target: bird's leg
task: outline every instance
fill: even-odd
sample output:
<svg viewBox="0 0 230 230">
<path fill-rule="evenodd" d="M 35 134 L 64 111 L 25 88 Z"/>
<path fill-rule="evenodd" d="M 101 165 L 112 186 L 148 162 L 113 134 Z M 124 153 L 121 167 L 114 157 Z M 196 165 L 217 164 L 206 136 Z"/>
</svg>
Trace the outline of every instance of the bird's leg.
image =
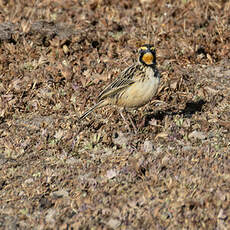
<svg viewBox="0 0 230 230">
<path fill-rule="evenodd" d="M 136 126 L 133 121 L 133 120 L 130 115 L 131 114 L 127 113 L 128 118 L 133 128 L 135 134 L 139 133 L 138 132 L 138 130 Z"/>
<path fill-rule="evenodd" d="M 131 131 L 131 130 L 129 126 L 129 124 L 123 113 L 123 112 L 126 110 L 122 109 L 119 111 L 121 116 L 127 127 L 129 131 L 130 133 Z"/>
<path fill-rule="evenodd" d="M 130 122 L 134 130 L 135 135 L 137 132 L 137 128 L 132 119 L 130 116 L 130 114 L 126 112 L 127 111 L 123 108 L 124 109 L 120 110 L 120 114 L 126 125 L 130 133 L 131 132 L 132 132 L 130 128 L 129 123 Z M 125 112 L 128 118 L 129 122 L 128 122 L 123 113 L 124 112 Z"/>
<path fill-rule="evenodd" d="M 144 127 L 145 127 L 146 122 L 147 118 L 145 114 L 143 118 L 142 116 L 142 119 L 140 123 L 138 124 L 138 128 L 142 128 L 141 129 Z"/>
</svg>

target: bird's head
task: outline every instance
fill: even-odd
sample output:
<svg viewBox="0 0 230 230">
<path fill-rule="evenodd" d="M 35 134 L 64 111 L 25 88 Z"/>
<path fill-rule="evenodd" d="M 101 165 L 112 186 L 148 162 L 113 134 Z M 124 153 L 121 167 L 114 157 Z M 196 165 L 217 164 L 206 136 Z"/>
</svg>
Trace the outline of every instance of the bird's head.
<svg viewBox="0 0 230 230">
<path fill-rule="evenodd" d="M 144 45 L 139 48 L 139 62 L 146 66 L 155 66 L 156 64 L 156 54 L 155 47 L 151 45 L 147 44 Z"/>
</svg>

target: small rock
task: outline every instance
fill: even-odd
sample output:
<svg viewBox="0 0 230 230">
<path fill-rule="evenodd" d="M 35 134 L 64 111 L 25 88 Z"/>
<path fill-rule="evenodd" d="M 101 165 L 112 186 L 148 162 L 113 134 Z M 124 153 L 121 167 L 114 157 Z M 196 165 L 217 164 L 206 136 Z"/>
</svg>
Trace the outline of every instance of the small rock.
<svg viewBox="0 0 230 230">
<path fill-rule="evenodd" d="M 20 197 L 25 195 L 24 191 L 20 191 L 18 195 Z"/>
<path fill-rule="evenodd" d="M 33 183 L 34 179 L 33 178 L 29 178 L 24 181 L 25 184 L 29 184 Z"/>
<path fill-rule="evenodd" d="M 162 164 L 165 165 L 167 165 L 170 159 L 168 156 L 164 156 L 162 160 Z"/>
<path fill-rule="evenodd" d="M 152 152 L 154 149 L 154 147 L 151 141 L 147 140 L 146 139 L 143 145 L 143 150 L 146 152 Z"/>
<path fill-rule="evenodd" d="M 195 148 L 194 147 L 190 145 L 185 145 L 187 146 L 183 146 L 182 150 L 183 148 L 183 151 L 191 151 Z"/>
<path fill-rule="evenodd" d="M 64 133 L 64 131 L 60 129 L 55 133 L 54 137 L 58 140 L 59 140 L 63 137 Z"/>
<path fill-rule="evenodd" d="M 108 224 L 110 228 L 111 227 L 113 229 L 115 229 L 119 227 L 121 223 L 121 221 L 117 219 L 112 218 L 108 221 L 107 226 Z"/>
<path fill-rule="evenodd" d="M 62 189 L 57 191 L 56 191 L 51 194 L 54 198 L 68 197 L 68 192 L 66 190 Z"/>
<path fill-rule="evenodd" d="M 113 170 L 115 169 L 111 169 L 107 171 L 107 178 L 110 179 L 111 179 L 117 176 L 117 171 Z"/>
<path fill-rule="evenodd" d="M 128 138 L 123 134 L 125 133 L 119 132 L 117 133 L 116 133 L 115 137 L 113 139 L 114 144 L 118 145 L 122 147 L 123 147 L 127 146 L 128 142 Z"/>
<path fill-rule="evenodd" d="M 220 209 L 219 213 L 217 217 L 219 218 L 217 219 L 222 219 L 223 220 L 227 219 L 227 215 L 225 215 L 223 209 Z"/>
<path fill-rule="evenodd" d="M 53 224 L 55 224 L 55 217 L 57 213 L 57 210 L 53 209 L 50 209 L 47 214 L 45 218 L 46 223 Z"/>
<path fill-rule="evenodd" d="M 76 164 L 78 161 L 79 160 L 73 157 L 69 157 L 71 158 L 66 159 L 66 164 Z"/>
<path fill-rule="evenodd" d="M 202 132 L 201 132 L 194 130 L 196 131 L 191 132 L 188 136 L 189 138 L 193 138 L 202 140 L 206 139 L 206 135 Z"/>
<path fill-rule="evenodd" d="M 4 165 L 7 160 L 3 154 L 0 154 L 0 165 Z M 1 150 L 0 149 L 0 151 L 1 151 Z"/>
</svg>

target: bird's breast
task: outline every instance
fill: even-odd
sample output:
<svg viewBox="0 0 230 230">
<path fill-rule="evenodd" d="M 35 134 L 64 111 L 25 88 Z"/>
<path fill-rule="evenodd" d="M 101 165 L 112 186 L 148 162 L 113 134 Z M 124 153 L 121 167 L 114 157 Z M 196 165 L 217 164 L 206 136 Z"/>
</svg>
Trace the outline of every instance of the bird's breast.
<svg viewBox="0 0 230 230">
<path fill-rule="evenodd" d="M 131 85 L 123 91 L 118 99 L 117 103 L 119 106 L 128 107 L 139 107 L 144 105 L 150 101 L 157 92 L 159 86 L 160 80 L 159 78 L 154 76 L 154 73 L 149 72 L 151 73 L 146 72 L 146 76 L 145 79 L 141 79 L 137 81 Z"/>
</svg>

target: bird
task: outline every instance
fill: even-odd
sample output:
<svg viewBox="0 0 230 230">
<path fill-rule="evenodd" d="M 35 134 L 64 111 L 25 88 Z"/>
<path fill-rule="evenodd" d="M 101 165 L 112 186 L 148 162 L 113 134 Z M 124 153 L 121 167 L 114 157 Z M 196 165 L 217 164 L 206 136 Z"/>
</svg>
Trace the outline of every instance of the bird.
<svg viewBox="0 0 230 230">
<path fill-rule="evenodd" d="M 156 50 L 154 46 L 149 44 L 143 44 L 138 50 L 139 54 L 138 59 L 135 63 L 123 70 L 117 78 L 111 83 L 100 93 L 98 97 L 98 101 L 95 105 L 80 116 L 79 120 L 86 118 L 90 113 L 96 109 L 109 105 L 115 105 L 124 109 L 131 108 L 138 108 L 150 102 L 152 98 L 157 94 L 158 88 L 160 84 L 160 78 L 161 76 L 157 68 L 156 63 Z M 121 111 L 122 118 L 127 121 Z"/>
</svg>

